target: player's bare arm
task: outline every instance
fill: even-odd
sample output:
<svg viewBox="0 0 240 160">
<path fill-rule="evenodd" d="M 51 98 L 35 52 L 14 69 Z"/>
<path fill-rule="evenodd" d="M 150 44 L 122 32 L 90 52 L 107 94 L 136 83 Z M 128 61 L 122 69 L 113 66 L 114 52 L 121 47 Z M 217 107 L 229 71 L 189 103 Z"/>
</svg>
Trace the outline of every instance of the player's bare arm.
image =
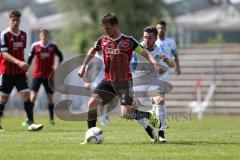
<svg viewBox="0 0 240 160">
<path fill-rule="evenodd" d="M 181 73 L 179 62 L 179 58 L 177 54 L 175 57 L 174 55 L 174 61 L 176 65 L 175 70 L 175 71 L 178 77 Z"/>
<path fill-rule="evenodd" d="M 160 74 L 162 74 L 164 71 L 164 69 L 157 63 L 155 59 L 144 50 L 140 55 L 144 57 L 149 63 L 153 64 L 156 71 Z"/>
<path fill-rule="evenodd" d="M 173 62 L 173 61 L 170 60 L 166 57 L 168 56 L 162 55 L 161 56 L 163 61 L 171 68 L 173 68 L 175 66 Z"/>
<path fill-rule="evenodd" d="M 19 60 L 16 58 L 12 56 L 7 52 L 2 52 L 3 58 L 4 58 L 8 61 L 15 64 L 22 69 L 22 70 L 27 71 L 29 66 L 28 65 L 26 62 Z"/>
<path fill-rule="evenodd" d="M 87 55 L 84 60 L 83 63 L 80 68 L 78 74 L 81 78 L 83 78 L 85 73 L 86 66 L 89 62 L 94 56 L 96 53 L 95 49 L 93 48 L 92 48 L 88 51 Z"/>
</svg>

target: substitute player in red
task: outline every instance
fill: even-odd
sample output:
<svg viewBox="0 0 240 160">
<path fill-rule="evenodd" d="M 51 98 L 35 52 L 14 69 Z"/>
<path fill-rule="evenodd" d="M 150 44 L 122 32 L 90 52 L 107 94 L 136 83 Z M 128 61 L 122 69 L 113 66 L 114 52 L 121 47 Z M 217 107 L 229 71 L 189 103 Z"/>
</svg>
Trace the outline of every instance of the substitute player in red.
<svg viewBox="0 0 240 160">
<path fill-rule="evenodd" d="M 50 75 L 54 70 L 54 60 L 56 55 L 58 58 L 58 66 L 63 60 L 63 55 L 61 51 L 59 49 L 57 45 L 50 40 L 49 30 L 44 28 L 42 29 L 41 29 L 39 33 L 39 37 L 40 41 L 38 41 L 32 44 L 31 50 L 27 61 L 28 65 L 32 65 L 30 64 L 35 56 L 34 68 L 33 73 L 33 79 L 31 87 L 31 92 L 30 99 L 32 103 L 34 103 L 37 97 L 38 91 L 41 85 L 41 83 L 44 87 L 47 94 L 48 103 L 48 107 L 50 119 L 50 124 L 54 125 L 55 124 L 54 117 L 54 108 L 53 95 L 54 91 L 49 87 L 48 83 L 48 79 Z"/>
<path fill-rule="evenodd" d="M 5 106 L 9 97 L 9 95 L 14 87 L 15 86 L 20 94 L 22 99 L 24 102 L 24 108 L 27 115 L 28 120 L 28 131 L 35 131 L 39 130 L 43 128 L 43 124 L 34 124 L 33 109 L 33 104 L 30 99 L 29 89 L 26 74 L 28 68 L 28 64 L 24 60 L 24 50 L 26 47 L 26 42 L 27 36 L 24 31 L 19 29 L 21 13 L 17 10 L 14 10 L 9 13 L 9 27 L 1 32 L 0 46 L 1 50 L 0 61 L 0 122 L 1 120 Z M 0 123 L 0 132 L 4 130 L 3 129 Z"/>
<path fill-rule="evenodd" d="M 82 65 L 79 71 L 79 76 L 83 77 L 85 73 L 86 67 L 89 61 L 93 58 L 97 51 L 102 51 L 105 65 L 105 69 L 104 78 L 98 85 L 95 89 L 88 103 L 88 128 L 95 127 L 97 119 L 97 107 L 102 105 L 108 104 L 113 98 L 115 96 L 119 97 L 121 104 L 121 110 L 125 118 L 135 119 L 138 120 L 142 118 L 150 119 L 150 121 L 159 120 L 154 118 L 154 117 L 151 113 L 137 110 L 132 108 L 133 98 L 132 79 L 132 75 L 130 69 L 130 62 L 132 57 L 133 51 L 139 54 L 145 58 L 149 62 L 154 65 L 155 69 L 161 74 L 164 70 L 157 63 L 155 59 L 144 50 L 144 49 L 133 37 L 122 34 L 119 30 L 118 25 L 118 20 L 116 16 L 112 13 L 106 13 L 101 20 L 101 24 L 105 35 L 98 39 L 95 46 L 91 48 L 88 52 Z"/>
</svg>

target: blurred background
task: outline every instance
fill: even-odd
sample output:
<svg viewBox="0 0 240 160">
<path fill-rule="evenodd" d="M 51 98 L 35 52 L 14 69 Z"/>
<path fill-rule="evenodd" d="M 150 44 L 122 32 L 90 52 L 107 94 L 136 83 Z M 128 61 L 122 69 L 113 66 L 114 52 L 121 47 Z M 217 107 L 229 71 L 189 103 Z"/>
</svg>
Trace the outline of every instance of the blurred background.
<svg viewBox="0 0 240 160">
<path fill-rule="evenodd" d="M 120 22 L 119 26 L 122 32 L 133 36 L 141 41 L 143 28 L 148 25 L 155 25 L 159 20 L 164 20 L 168 23 L 167 36 L 174 38 L 179 49 L 180 55 L 181 76 L 176 76 L 173 71 L 170 80 L 174 87 L 173 91 L 166 96 L 166 104 L 168 108 L 168 112 L 175 113 L 203 112 L 217 114 L 240 114 L 240 81 L 240 26 L 240 0 L 146 0 L 142 1 L 136 0 L 72 0 L 68 1 L 64 0 L 0 0 L 0 30 L 5 29 L 8 25 L 7 17 L 10 10 L 19 8 L 22 12 L 21 28 L 27 32 L 28 36 L 28 45 L 26 51 L 26 57 L 28 54 L 29 48 L 33 42 L 38 40 L 38 30 L 43 27 L 50 28 L 52 39 L 57 43 L 64 54 L 65 61 L 80 54 L 86 54 L 87 51 L 102 33 L 99 23 L 100 19 L 104 13 L 111 11 L 116 13 Z M 14 91 L 6 109 L 12 114 L 20 114 L 19 110 L 23 108 L 22 104 Z M 41 87 L 40 93 L 37 100 L 35 109 L 44 115 L 47 104 L 46 97 Z M 86 98 L 55 93 L 55 99 L 56 103 L 63 98 L 69 98 L 74 99 L 76 109 L 82 103 L 86 104 Z M 81 79 L 76 76 L 76 71 L 71 73 L 70 79 L 74 85 Z"/>
</svg>

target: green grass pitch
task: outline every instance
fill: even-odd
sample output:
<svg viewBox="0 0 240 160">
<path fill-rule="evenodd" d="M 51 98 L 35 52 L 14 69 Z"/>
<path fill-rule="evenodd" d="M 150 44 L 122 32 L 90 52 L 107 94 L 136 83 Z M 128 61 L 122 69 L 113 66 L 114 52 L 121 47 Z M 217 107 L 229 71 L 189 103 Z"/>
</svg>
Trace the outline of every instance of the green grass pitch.
<svg viewBox="0 0 240 160">
<path fill-rule="evenodd" d="M 152 144 L 145 132 L 139 124 L 134 121 L 129 121 L 123 120 L 117 117 L 111 117 L 112 124 L 108 126 L 97 126 L 103 129 L 105 136 L 104 143 L 99 145 L 80 145 L 84 138 L 84 134 L 86 130 L 86 122 L 69 122 L 58 120 L 55 126 L 49 125 L 47 117 L 37 117 L 35 121 L 44 123 L 44 129 L 39 132 L 29 132 L 20 125 L 23 119 L 20 117 L 12 117 L 6 116 L 3 122 L 5 131 L 0 133 L 0 160 L 86 160 L 134 160 L 150 160 L 154 159 L 163 160 L 163 159 L 170 160 L 227 160 L 229 159 L 240 160 L 240 117 L 234 116 L 205 116 L 202 121 L 198 121 L 194 117 L 190 120 L 182 119 L 178 120 L 170 120 L 166 123 L 171 127 L 165 131 L 169 142 L 166 144 Z"/>
</svg>

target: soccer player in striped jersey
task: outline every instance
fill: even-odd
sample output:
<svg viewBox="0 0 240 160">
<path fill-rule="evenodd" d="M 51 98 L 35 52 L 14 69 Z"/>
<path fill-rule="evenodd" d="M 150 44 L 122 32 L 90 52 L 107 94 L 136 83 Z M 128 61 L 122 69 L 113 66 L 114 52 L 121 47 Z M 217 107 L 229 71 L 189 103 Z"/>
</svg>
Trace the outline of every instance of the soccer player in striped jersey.
<svg viewBox="0 0 240 160">
<path fill-rule="evenodd" d="M 146 64 L 147 64 L 146 60 L 139 56 L 135 54 L 132 60 L 133 65 L 137 65 L 132 67 L 133 68 L 133 74 L 134 90 L 137 94 L 137 92 L 146 92 L 149 97 L 150 97 L 154 103 L 153 108 L 153 112 L 155 112 L 159 119 L 161 123 L 156 127 L 159 127 L 158 138 L 159 142 L 166 142 L 167 140 L 165 137 L 164 133 L 166 117 L 166 111 L 162 103 L 164 102 L 164 97 L 165 93 L 170 91 L 173 88 L 168 83 L 164 83 L 168 76 L 168 67 L 173 67 L 174 65 L 170 55 L 164 48 L 160 48 L 155 45 L 157 38 L 158 30 L 154 27 L 149 26 L 144 29 L 143 33 L 143 37 L 144 41 L 141 44 L 146 48 L 150 55 L 154 57 L 158 63 L 166 68 L 164 74 L 160 76 L 150 73 L 151 71 Z M 139 122 L 145 129 L 153 142 L 156 141 L 154 136 L 153 132 L 149 132 L 149 130 L 154 130 L 147 124 L 147 120 L 141 119 Z M 143 104 L 147 99 L 144 97 L 138 97 L 135 105 L 139 105 Z M 149 78 L 148 83 L 138 83 L 143 80 L 144 76 Z M 138 86 L 134 83 L 139 84 Z"/>
<path fill-rule="evenodd" d="M 133 118 L 137 120 L 144 118 L 149 118 L 151 121 L 158 120 L 153 118 L 152 114 L 148 112 L 139 111 L 132 108 L 133 99 L 132 84 L 132 75 L 130 69 L 130 61 L 134 50 L 136 52 L 145 58 L 154 66 L 157 72 L 162 73 L 163 70 L 153 57 L 149 55 L 139 43 L 133 38 L 125 35 L 120 32 L 118 26 L 118 20 L 114 13 L 106 13 L 101 20 L 101 24 L 105 35 L 98 39 L 95 46 L 89 50 L 79 71 L 79 76 L 82 77 L 85 75 L 86 66 L 98 51 L 102 51 L 104 59 L 105 67 L 104 79 L 98 85 L 94 91 L 88 103 L 88 117 L 87 121 L 88 125 L 88 129 L 96 126 L 97 116 L 97 107 L 100 105 L 104 105 L 111 102 L 115 97 L 119 97 L 121 104 L 121 109 L 122 113 L 125 118 Z"/>
<path fill-rule="evenodd" d="M 161 21 L 157 23 L 156 27 L 158 31 L 158 38 L 156 42 L 156 45 L 159 47 L 163 47 L 174 57 L 175 67 L 175 71 L 177 75 L 179 75 L 181 74 L 181 70 L 180 67 L 178 54 L 179 54 L 176 44 L 175 40 L 171 38 L 167 37 L 166 38 L 167 24 L 165 21 Z"/>
<path fill-rule="evenodd" d="M 42 28 L 39 33 L 39 37 L 40 41 L 38 41 L 32 44 L 30 53 L 27 61 L 28 65 L 31 65 L 33 58 L 35 57 L 33 73 L 32 75 L 33 77 L 31 88 L 30 101 L 34 104 L 35 100 L 36 100 L 39 89 L 41 85 L 41 83 L 44 87 L 47 94 L 48 103 L 48 107 L 50 120 L 50 124 L 54 125 L 55 124 L 54 117 L 54 106 L 53 97 L 54 91 L 49 87 L 48 83 L 48 79 L 50 75 L 54 70 L 56 66 L 54 66 L 55 64 L 54 65 L 55 56 L 59 57 L 58 58 L 58 66 L 63 60 L 63 55 L 58 46 L 50 40 L 50 34 L 48 29 L 44 28 Z"/>
<path fill-rule="evenodd" d="M 20 94 L 22 99 L 24 102 L 24 108 L 27 115 L 28 120 L 28 131 L 35 131 L 39 130 L 43 128 L 42 124 L 34 124 L 33 108 L 33 104 L 30 100 L 30 97 L 28 83 L 26 75 L 26 72 L 28 68 L 28 64 L 24 60 L 24 50 L 26 47 L 26 42 L 27 36 L 24 31 L 19 29 L 20 22 L 21 12 L 17 10 L 14 10 L 9 13 L 9 27 L 1 32 L 0 47 L 1 51 L 0 60 L 0 122 L 2 118 L 4 109 L 10 94 L 12 90 L 15 86 Z M 3 130 L 1 124 L 0 124 L 0 130 Z"/>
</svg>

